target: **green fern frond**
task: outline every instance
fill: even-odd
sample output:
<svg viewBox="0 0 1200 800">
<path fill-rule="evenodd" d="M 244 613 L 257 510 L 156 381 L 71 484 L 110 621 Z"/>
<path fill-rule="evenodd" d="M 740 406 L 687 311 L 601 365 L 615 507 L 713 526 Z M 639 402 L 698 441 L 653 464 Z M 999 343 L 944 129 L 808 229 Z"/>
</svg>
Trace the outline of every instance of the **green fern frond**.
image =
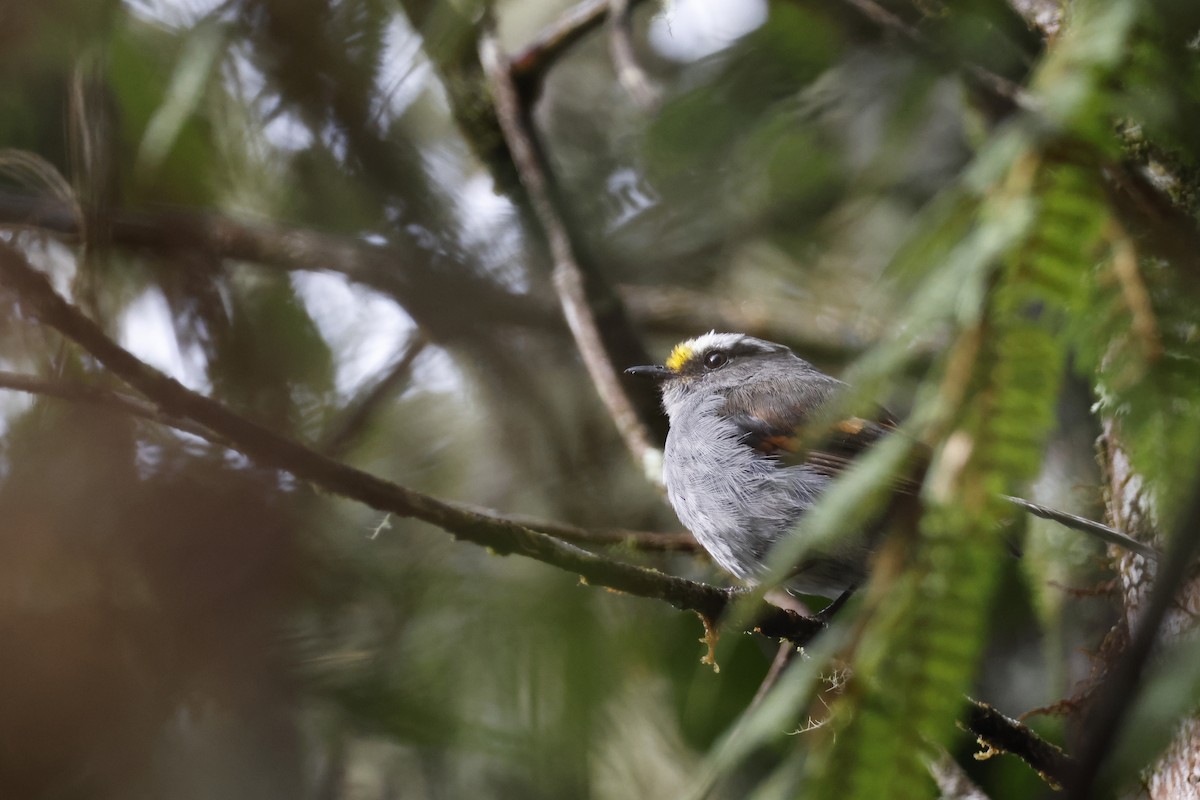
<svg viewBox="0 0 1200 800">
<path fill-rule="evenodd" d="M 855 679 L 838 712 L 836 739 L 817 762 L 815 796 L 832 798 L 923 797 L 931 792 L 924 761 L 928 743 L 945 744 L 954 733 L 954 722 L 973 677 L 986 626 L 986 616 L 1003 551 L 999 527 L 1011 513 L 996 497 L 1036 474 L 1045 437 L 1051 427 L 1067 350 L 1060 329 L 1068 311 L 1075 307 L 1100 246 L 1108 215 L 1098 172 L 1083 165 L 1048 160 L 1035 164 L 1028 188 L 1037 210 L 1036 221 L 996 271 L 982 321 L 982 343 L 954 431 L 934 468 L 929 484 L 944 487 L 929 496 L 930 508 L 921 521 L 917 548 L 910 565 L 887 591 L 886 605 L 876 609 L 857 654 Z M 1028 161 L 1016 162 L 1013 174 L 1030 170 Z"/>
<path fill-rule="evenodd" d="M 1136 257 L 1132 244 L 1118 228 L 1109 232 L 1110 246 L 1126 263 L 1113 256 L 1097 269 L 1085 300 L 1085 311 L 1077 315 L 1070 331 L 1080 369 L 1094 376 L 1099 412 L 1116 420 L 1136 472 L 1144 477 L 1153 495 L 1159 518 L 1168 520 L 1181 501 L 1183 488 L 1191 482 L 1190 470 L 1200 449 L 1200 409 L 1195 400 L 1195 388 L 1200 385 L 1200 330 L 1195 313 L 1200 290 L 1192 278 L 1153 259 Z"/>
</svg>

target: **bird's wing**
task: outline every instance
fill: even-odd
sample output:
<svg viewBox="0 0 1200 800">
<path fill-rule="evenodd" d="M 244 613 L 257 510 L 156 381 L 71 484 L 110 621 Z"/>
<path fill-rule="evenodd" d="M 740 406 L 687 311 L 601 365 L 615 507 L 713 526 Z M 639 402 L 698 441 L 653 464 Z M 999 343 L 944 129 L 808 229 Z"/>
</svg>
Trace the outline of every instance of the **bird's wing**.
<svg viewBox="0 0 1200 800">
<path fill-rule="evenodd" d="M 855 416 L 840 419 L 830 424 L 822 419 L 821 411 L 845 387 L 833 380 L 828 385 L 808 382 L 761 391 L 761 387 L 745 388 L 730 393 L 720 413 L 735 423 L 746 446 L 779 460 L 781 466 L 804 464 L 834 478 L 845 472 L 857 457 L 881 439 L 897 430 L 898 422 L 886 409 L 880 408 L 872 419 Z M 1106 542 L 1153 559 L 1160 557 L 1156 549 L 1106 525 L 1015 497 L 1003 497 L 1037 516 L 1053 520 L 1067 527 L 1088 533 Z M 893 485 L 898 497 L 916 494 L 920 484 L 909 477 L 897 476 Z M 917 447 L 915 474 L 919 475 L 928 455 L 923 447 Z M 1019 549 L 1010 542 L 1010 549 L 1019 556 Z"/>
<path fill-rule="evenodd" d="M 830 424 L 822 418 L 821 410 L 840 390 L 840 384 L 832 383 L 827 385 L 806 384 L 802 387 L 783 387 L 777 391 L 731 392 L 721 412 L 742 431 L 742 443 L 760 453 L 777 458 L 783 465 L 804 464 L 832 477 L 838 476 L 848 468 L 855 458 L 898 427 L 897 419 L 880 407 L 873 418 L 854 416 L 842 418 Z M 896 488 L 911 489 L 907 484 Z"/>
</svg>

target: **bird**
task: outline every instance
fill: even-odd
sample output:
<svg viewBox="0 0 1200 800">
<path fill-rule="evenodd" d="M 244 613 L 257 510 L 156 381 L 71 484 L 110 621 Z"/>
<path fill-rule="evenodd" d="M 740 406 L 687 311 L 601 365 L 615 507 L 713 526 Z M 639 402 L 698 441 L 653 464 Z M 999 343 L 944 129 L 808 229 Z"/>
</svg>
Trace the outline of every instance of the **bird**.
<svg viewBox="0 0 1200 800">
<path fill-rule="evenodd" d="M 668 499 L 680 520 L 718 565 L 743 582 L 757 584 L 766 576 L 769 553 L 818 502 L 828 487 L 864 452 L 899 429 L 898 420 L 880 406 L 873 415 L 843 417 L 828 425 L 826 419 L 850 387 L 793 353 L 787 346 L 745 334 L 710 332 L 676 345 L 663 365 L 632 366 L 625 372 L 658 381 L 669 426 L 663 457 L 663 477 Z M 882 536 L 883 524 L 872 524 L 854 536 L 841 537 L 830 549 L 809 554 L 790 574 L 784 586 L 793 593 L 843 599 L 866 580 L 871 554 Z M 1025 509 L 1153 558 L 1154 549 L 1105 525 L 1014 497 L 1005 497 Z M 916 492 L 917 483 L 902 477 L 895 486 L 897 496 Z"/>
</svg>

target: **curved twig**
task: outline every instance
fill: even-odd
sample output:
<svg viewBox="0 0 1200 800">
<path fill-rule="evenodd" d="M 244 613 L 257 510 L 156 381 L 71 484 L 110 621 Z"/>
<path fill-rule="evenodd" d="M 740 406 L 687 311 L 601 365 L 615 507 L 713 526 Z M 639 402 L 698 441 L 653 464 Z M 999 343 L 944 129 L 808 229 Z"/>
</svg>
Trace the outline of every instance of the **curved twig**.
<svg viewBox="0 0 1200 800">
<path fill-rule="evenodd" d="M 661 480 L 653 466 L 658 449 L 652 444 L 649 433 L 622 386 L 618 371 L 614 368 L 587 297 L 584 274 L 578 262 L 567 226 L 553 204 L 547 173 L 543 168 L 504 55 L 493 31 L 485 30 L 480 37 L 479 53 L 492 95 L 499 123 L 515 166 L 553 259 L 553 283 L 566 319 L 584 363 L 601 399 L 618 430 L 626 447 L 651 478 Z"/>
<path fill-rule="evenodd" d="M 527 96 L 536 93 L 536 87 L 550 66 L 576 43 L 603 24 L 610 11 L 609 0 L 585 0 L 566 11 L 557 19 L 537 34 L 525 48 L 512 58 L 510 66 L 511 77 Z"/>
<path fill-rule="evenodd" d="M 658 108 L 660 98 L 634 54 L 630 14 L 632 6 L 631 0 L 609 0 L 610 15 L 609 40 L 610 53 L 618 80 L 634 102 L 644 111 L 652 111 Z"/>
</svg>

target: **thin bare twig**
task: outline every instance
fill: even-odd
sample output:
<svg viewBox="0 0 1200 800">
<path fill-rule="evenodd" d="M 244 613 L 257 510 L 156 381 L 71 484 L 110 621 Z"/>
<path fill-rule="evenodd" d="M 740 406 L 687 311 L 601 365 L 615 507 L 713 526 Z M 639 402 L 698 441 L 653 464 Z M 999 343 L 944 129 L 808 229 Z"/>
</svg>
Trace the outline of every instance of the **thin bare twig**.
<svg viewBox="0 0 1200 800">
<path fill-rule="evenodd" d="M 168 418 L 188 419 L 227 441 L 227 445 L 266 467 L 283 470 L 322 489 L 402 517 L 417 519 L 445 530 L 458 539 L 480 545 L 502 555 L 519 554 L 579 575 L 587 581 L 641 597 L 663 600 L 680 609 L 692 610 L 711 620 L 719 619 L 740 591 L 718 588 L 606 558 L 510 521 L 483 514 L 425 495 L 340 463 L 233 412 L 219 402 L 192 391 L 143 362 L 112 340 L 88 317 L 57 294 L 45 276 L 29 264 L 24 255 L 8 243 L 0 242 L 0 279 L 39 320 L 82 347 L 113 374 L 147 397 Z M 769 607 L 760 616 L 747 624 L 746 629 L 804 645 L 825 627 L 821 621 Z"/>
<path fill-rule="evenodd" d="M 637 60 L 632 43 L 631 0 L 609 0 L 610 15 L 610 31 L 609 42 L 610 52 L 618 80 L 634 102 L 644 111 L 654 111 L 659 107 L 660 99 L 658 91 L 654 88 L 644 70 Z"/>
<path fill-rule="evenodd" d="M 777 683 L 784 670 L 797 653 L 797 649 L 788 642 L 781 642 L 767 672 L 743 714 L 743 718 L 760 705 Z"/>
<path fill-rule="evenodd" d="M 332 425 L 324 438 L 321 451 L 332 458 L 340 458 L 352 447 L 379 407 L 396 393 L 410 378 L 413 364 L 429 343 L 424 334 L 418 329 L 406 343 L 400 356 L 386 374 L 360 398 Z"/>
<path fill-rule="evenodd" d="M 686 532 L 666 533 L 611 528 L 607 529 L 587 529 L 555 521 L 549 521 L 518 514 L 507 514 L 503 519 L 567 542 L 588 547 L 632 547 L 640 552 L 682 552 L 705 556 L 705 552 L 691 534 Z M 476 513 L 501 519 L 493 510 L 460 504 L 455 505 Z"/>
<path fill-rule="evenodd" d="M 1000 495 L 1003 499 L 1023 509 L 1034 516 L 1053 521 L 1070 529 L 1087 533 L 1107 543 L 1152 560 L 1158 560 L 1161 554 L 1153 547 L 1105 524 L 1017 497 L 1006 495 Z"/>
<path fill-rule="evenodd" d="M 531 93 L 552 64 L 575 44 L 591 32 L 599 28 L 607 18 L 610 11 L 608 0 L 585 0 L 566 11 L 556 20 L 537 34 L 529 44 L 511 60 L 510 69 L 512 80 L 526 92 Z"/>
<path fill-rule="evenodd" d="M 585 365 L 601 399 L 614 422 L 628 450 L 651 477 L 656 477 L 657 471 L 651 469 L 651 457 L 657 450 L 622 386 L 618 373 L 610 359 L 587 297 L 584 274 L 577 260 L 569 232 L 552 199 L 548 177 L 543 167 L 506 60 L 493 30 L 485 30 L 480 37 L 479 54 L 492 94 L 499 123 L 515 166 L 553 258 L 553 281 L 563 312 Z"/>
</svg>

